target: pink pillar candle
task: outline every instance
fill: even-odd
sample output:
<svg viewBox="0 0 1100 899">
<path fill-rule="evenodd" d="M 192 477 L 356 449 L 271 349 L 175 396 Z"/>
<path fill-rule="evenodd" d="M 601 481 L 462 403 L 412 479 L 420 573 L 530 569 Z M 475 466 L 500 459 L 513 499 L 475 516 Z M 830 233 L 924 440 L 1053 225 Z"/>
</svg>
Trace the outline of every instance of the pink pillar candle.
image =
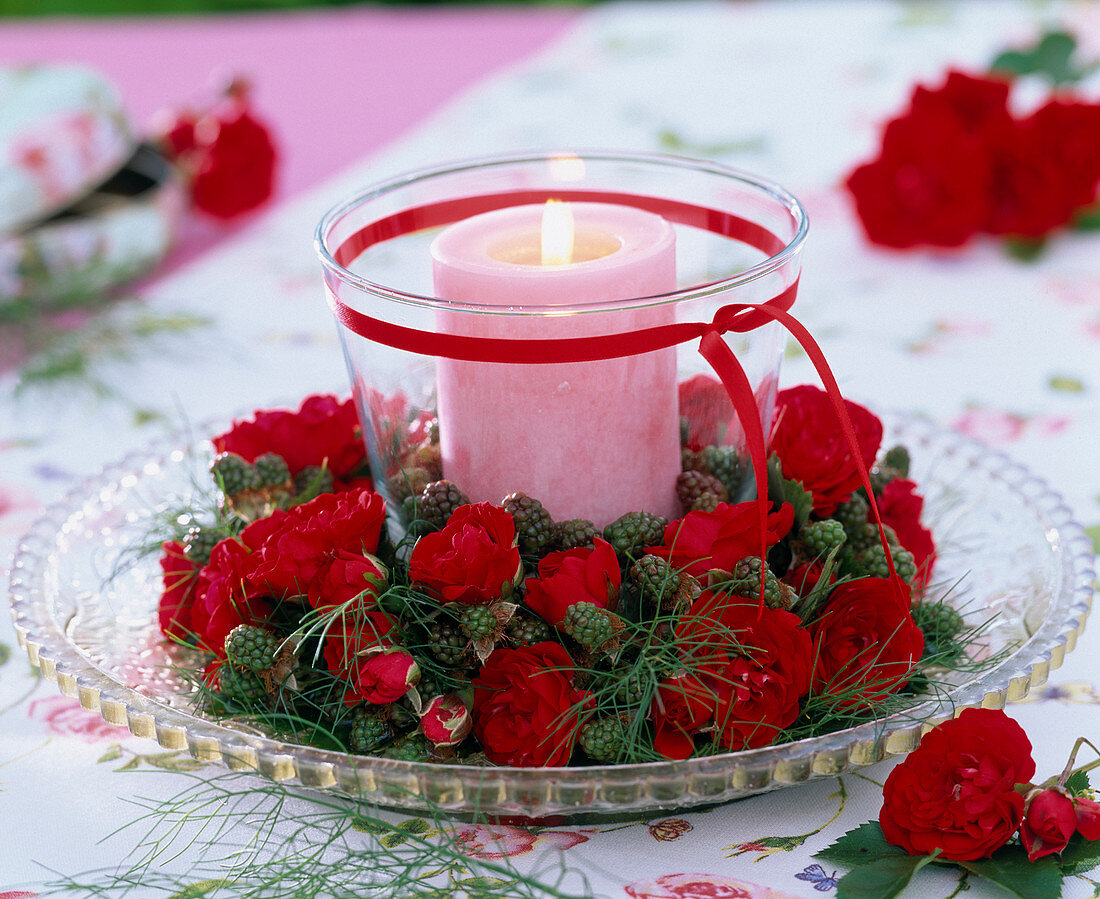
<svg viewBox="0 0 1100 899">
<path fill-rule="evenodd" d="M 508 493 L 521 490 L 540 500 L 556 520 L 587 518 L 601 528 L 627 512 L 643 510 L 671 517 L 679 515 L 674 482 L 681 468 L 675 348 L 597 362 L 529 365 L 438 360 L 438 406 L 444 474 L 476 501 L 500 502 Z M 482 337 L 543 340 L 628 332 L 674 322 L 674 312 L 668 304 L 613 311 L 576 312 L 578 306 L 662 294 L 676 289 L 675 238 L 671 225 L 660 216 L 630 207 L 595 203 L 570 203 L 576 233 L 562 249 L 543 249 L 543 205 L 518 206 L 477 215 L 446 228 L 432 244 L 435 293 L 441 299 L 500 308 L 501 312 L 438 312 L 439 331 Z M 526 307 L 544 307 L 536 314 Z"/>
</svg>

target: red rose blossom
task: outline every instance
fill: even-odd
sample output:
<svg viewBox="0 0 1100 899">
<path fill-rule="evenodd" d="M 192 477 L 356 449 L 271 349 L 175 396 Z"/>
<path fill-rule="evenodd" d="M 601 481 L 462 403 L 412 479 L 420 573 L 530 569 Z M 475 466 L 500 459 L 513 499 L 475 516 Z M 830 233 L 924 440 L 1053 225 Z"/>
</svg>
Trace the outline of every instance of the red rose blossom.
<svg viewBox="0 0 1100 899">
<path fill-rule="evenodd" d="M 582 721 L 582 710 L 592 695 L 575 687 L 573 680 L 573 662 L 566 650 L 557 643 L 543 642 L 517 649 L 496 648 L 474 678 L 474 732 L 488 758 L 495 763 L 517 767 L 562 766 L 567 764 L 575 746 Z"/>
<path fill-rule="evenodd" d="M 786 535 L 794 521 L 793 508 L 785 503 L 779 510 L 767 516 L 765 539 L 761 541 L 759 511 L 755 500 L 734 505 L 721 504 L 712 512 L 694 511 L 666 526 L 663 546 L 647 548 L 647 552 L 667 560 L 673 568 L 685 571 L 693 576 L 701 576 L 711 569 L 732 570 L 737 562 L 748 556 L 760 554 L 762 545 L 770 547 Z"/>
<path fill-rule="evenodd" d="M 1021 841 L 1028 854 L 1029 861 L 1033 862 L 1047 855 L 1062 852 L 1077 828 L 1076 812 L 1073 799 L 1061 789 L 1049 788 L 1038 792 L 1027 801 L 1024 819 L 1020 827 Z"/>
<path fill-rule="evenodd" d="M 260 624 L 271 612 L 271 603 L 265 598 L 265 591 L 254 583 L 251 578 L 255 561 L 248 549 L 238 539 L 230 538 L 219 542 L 212 549 L 209 562 L 200 572 L 195 601 L 192 607 L 191 626 L 200 638 L 200 645 L 223 658 L 225 637 L 240 624 Z"/>
<path fill-rule="evenodd" d="M 883 523 L 894 530 L 901 545 L 913 555 L 917 571 L 913 586 L 918 589 L 929 581 L 935 562 L 935 544 L 931 533 L 921 522 L 924 500 L 916 491 L 917 486 L 911 479 L 895 478 L 886 484 L 876 500 Z"/>
<path fill-rule="evenodd" d="M 924 736 L 919 747 L 890 772 L 884 787 L 884 802 L 878 818 L 887 841 L 913 855 L 927 855 L 939 849 L 941 858 L 952 861 L 967 861 L 987 857 L 1013 837 L 1023 818 L 1024 798 L 1016 789 L 1016 785 L 1029 783 L 1035 772 L 1030 743 L 1020 726 L 1000 710 L 964 709 L 958 718 L 938 726 Z"/>
<path fill-rule="evenodd" d="M 676 638 L 682 653 L 691 658 L 708 660 L 700 676 L 717 698 L 714 716 L 720 743 L 734 750 L 770 745 L 780 730 L 793 722 L 799 713 L 800 699 L 809 691 L 813 658 L 811 638 L 797 615 L 783 610 L 769 608 L 747 598 L 704 591 L 677 625 Z"/>
<path fill-rule="evenodd" d="M 528 578 L 525 585 L 525 603 L 548 623 L 558 625 L 565 619 L 568 608 L 578 602 L 592 603 L 601 608 L 613 610 L 617 604 L 621 580 L 621 571 L 614 547 L 596 536 L 593 548 L 579 548 L 549 553 L 538 564 L 538 578 Z"/>
<path fill-rule="evenodd" d="M 283 410 L 256 411 L 252 420 L 236 421 L 229 431 L 212 439 L 216 453 L 233 452 L 250 462 L 264 453 L 274 453 L 284 458 L 293 476 L 308 467 L 325 465 L 340 486 L 365 463 L 365 450 L 359 431 L 359 423 L 352 399 L 341 401 L 330 395 L 314 395 L 306 398 L 297 411 Z"/>
<path fill-rule="evenodd" d="M 868 577 L 846 582 L 834 588 L 826 605 L 810 626 L 816 659 L 813 675 L 815 692 L 829 692 L 844 707 L 878 702 L 904 685 L 923 651 L 925 637 L 910 615 L 910 588 L 901 580 Z"/>
<path fill-rule="evenodd" d="M 802 385 L 779 392 L 777 399 L 776 423 L 771 437 L 771 450 L 779 456 L 784 477 L 799 482 L 812 494 L 814 512 L 826 518 L 862 484 L 858 467 L 829 396 L 825 391 L 811 385 Z M 861 459 L 868 471 L 875 460 L 883 435 L 882 423 L 872 412 L 846 399 L 844 404 L 853 425 Z"/>
<path fill-rule="evenodd" d="M 192 170 L 192 200 L 198 209 L 218 219 L 230 219 L 261 206 L 272 196 L 278 154 L 267 126 L 253 115 L 244 98 L 232 98 L 220 104 L 197 120 L 194 129 L 194 144 L 183 156 L 184 165 Z"/>
<path fill-rule="evenodd" d="M 162 574 L 163 591 L 158 606 L 159 627 L 164 635 L 179 641 L 187 641 L 192 635 L 191 610 L 195 599 L 200 570 L 185 556 L 183 544 L 175 541 L 163 542 L 160 563 Z"/>
<path fill-rule="evenodd" d="M 369 555 L 377 549 L 385 513 L 385 504 L 381 496 L 363 487 L 336 494 L 322 494 L 310 502 L 273 513 L 248 525 L 241 534 L 241 540 L 254 552 L 251 579 L 272 595 L 285 596 L 304 595 L 315 608 L 334 605 L 356 595 L 347 591 L 377 590 L 387 577 L 383 566 Z M 335 585 L 336 595 L 326 594 L 325 589 Z"/>
<path fill-rule="evenodd" d="M 498 507 L 484 502 L 457 508 L 442 530 L 422 536 L 413 548 L 409 564 L 409 579 L 436 595 L 444 603 L 459 602 L 471 605 L 488 604 L 500 598 L 506 590 L 517 584 L 523 569 L 512 516 Z"/>
<path fill-rule="evenodd" d="M 653 745 L 657 752 L 669 759 L 680 760 L 688 758 L 694 750 L 694 735 L 710 721 L 713 716 L 715 707 L 715 695 L 698 677 L 686 672 L 682 672 L 659 682 L 651 706 L 650 713 L 655 729 Z"/>
</svg>

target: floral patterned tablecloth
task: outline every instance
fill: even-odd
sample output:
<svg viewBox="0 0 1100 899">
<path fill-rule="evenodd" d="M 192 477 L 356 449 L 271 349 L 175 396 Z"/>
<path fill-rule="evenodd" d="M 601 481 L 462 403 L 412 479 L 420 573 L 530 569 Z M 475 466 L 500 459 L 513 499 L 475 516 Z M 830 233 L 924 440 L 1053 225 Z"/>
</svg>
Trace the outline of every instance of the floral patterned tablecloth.
<svg viewBox="0 0 1100 899">
<path fill-rule="evenodd" d="M 310 242 L 314 224 L 329 206 L 365 183 L 421 164 L 518 148 L 593 146 L 669 151 L 707 157 L 767 175 L 792 189 L 806 204 L 812 221 L 797 312 L 823 346 L 846 394 L 873 407 L 923 416 L 1001 448 L 1055 485 L 1096 540 L 1100 540 L 1100 236 L 1060 236 L 1037 261 L 1016 262 L 990 242 L 949 254 L 882 252 L 865 245 L 840 184 L 847 169 L 874 150 L 878 123 L 900 110 L 914 81 L 938 82 L 949 65 L 981 70 L 1007 44 L 1031 41 L 1045 27 L 1074 29 L 1087 55 L 1100 56 L 1100 6 L 1084 3 L 850 2 L 615 4 L 592 9 L 552 48 L 480 85 L 398 144 L 273 213 L 231 242 L 100 312 L 54 323 L 48 339 L 0 384 L 0 554 L 7 558 L 29 522 L 82 477 L 169 429 L 322 391 L 345 391 L 346 377 Z M 473 856 L 504 855 L 533 866 L 564 864 L 587 877 L 592 895 L 647 897 L 817 896 L 834 892 L 836 871 L 811 856 L 851 828 L 877 815 L 886 764 L 704 811 L 655 816 L 647 821 L 553 829 L 460 827 L 459 842 Z M 7 620 L 0 621 L 0 897 L 43 894 L 52 881 L 118 869 L 139 839 L 133 828 L 113 833 L 143 814 L 137 797 L 171 797 L 192 775 L 212 770 L 99 721 L 30 670 Z M 1010 711 L 1031 736 L 1040 775 L 1059 770 L 1076 735 L 1100 736 L 1100 679 L 1095 628 L 1050 680 Z M 907 896 L 949 896 L 961 888 L 954 872 L 926 870 Z M 784 365 L 784 384 L 813 380 L 809 361 L 795 352 Z M 1068 880 L 1064 896 L 1099 895 L 1100 887 L 1085 877 Z M 993 895 L 991 888 L 973 883 L 969 895 Z M 1100 97 L 1096 76 L 1083 89 Z"/>
</svg>

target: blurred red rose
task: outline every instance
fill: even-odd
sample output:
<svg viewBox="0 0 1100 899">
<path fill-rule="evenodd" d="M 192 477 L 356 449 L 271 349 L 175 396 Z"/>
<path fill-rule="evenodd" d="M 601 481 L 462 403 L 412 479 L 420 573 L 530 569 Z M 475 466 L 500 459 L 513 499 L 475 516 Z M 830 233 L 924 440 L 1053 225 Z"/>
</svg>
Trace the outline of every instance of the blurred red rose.
<svg viewBox="0 0 1100 899">
<path fill-rule="evenodd" d="M 1077 828 L 1076 812 L 1073 799 L 1061 789 L 1049 788 L 1040 791 L 1027 800 L 1024 819 L 1020 827 L 1021 841 L 1028 854 L 1029 861 L 1033 862 L 1042 857 L 1062 851 Z"/>
<path fill-rule="evenodd" d="M 910 589 L 903 581 L 880 578 L 862 578 L 835 586 L 826 605 L 809 627 L 813 639 L 816 661 L 813 675 L 815 691 L 829 693 L 843 707 L 876 703 L 904 686 L 923 651 L 924 637 L 912 618 L 910 610 Z"/>
<path fill-rule="evenodd" d="M 522 561 L 516 543 L 515 522 L 510 514 L 485 502 L 458 507 L 442 530 L 422 536 L 413 548 L 409 564 L 409 581 L 421 586 L 438 597 L 443 603 L 458 602 L 473 605 L 488 604 L 500 598 L 507 588 L 517 584 L 522 572 Z"/>
<path fill-rule="evenodd" d="M 935 544 L 931 533 L 921 522 L 924 500 L 917 492 L 917 486 L 911 479 L 895 478 L 886 484 L 876 500 L 883 523 L 894 530 L 901 545 L 913 555 L 917 571 L 913 586 L 918 589 L 929 581 L 935 564 Z"/>
<path fill-rule="evenodd" d="M 1100 840 L 1100 803 L 1083 797 L 1076 797 L 1074 803 L 1077 829 L 1086 840 Z"/>
<path fill-rule="evenodd" d="M 310 502 L 273 513 L 248 525 L 241 534 L 241 540 L 254 552 L 251 579 L 266 591 L 280 597 L 304 595 L 315 608 L 330 606 L 350 598 L 349 589 L 369 589 L 373 578 L 375 590 L 384 583 L 386 574 L 381 564 L 370 556 L 377 548 L 385 513 L 385 503 L 381 496 L 365 488 L 356 488 L 338 494 L 322 494 Z M 335 583 L 338 592 L 336 596 L 326 594 L 325 589 Z M 346 586 L 350 577 L 353 586 Z M 354 563 L 349 573 L 349 561 Z"/>
<path fill-rule="evenodd" d="M 191 614 L 199 579 L 199 569 L 185 556 L 183 545 L 175 540 L 162 543 L 161 563 L 163 590 L 158 607 L 160 629 L 165 636 L 182 641 L 188 640 L 192 634 Z"/>
<path fill-rule="evenodd" d="M 273 193 L 278 154 L 268 127 L 252 113 L 246 100 L 233 98 L 225 101 L 197 119 L 194 129 L 194 145 L 184 153 L 183 161 L 192 173 L 192 200 L 198 209 L 218 219 L 230 219 L 262 206 Z"/>
<path fill-rule="evenodd" d="M 234 452 L 250 463 L 264 453 L 275 453 L 284 458 L 293 476 L 308 467 L 325 465 L 340 486 L 365 464 L 365 449 L 360 435 L 358 418 L 353 401 L 349 399 L 342 401 L 331 395 L 313 395 L 305 399 L 298 410 L 257 410 L 252 420 L 236 421 L 228 432 L 212 439 L 216 453 Z"/>
<path fill-rule="evenodd" d="M 766 521 L 766 532 L 762 542 L 759 525 L 759 510 L 755 500 L 733 505 L 721 504 L 712 512 L 697 511 L 688 513 L 684 518 L 669 524 L 664 532 L 664 545 L 649 548 L 645 551 L 667 560 L 676 570 L 683 570 L 694 576 L 701 576 L 711 569 L 732 570 L 736 563 L 747 556 L 760 554 L 762 545 L 771 546 L 783 538 L 791 528 L 794 520 L 793 508 L 785 503 L 779 510 L 768 515 Z"/>
<path fill-rule="evenodd" d="M 735 412 L 725 388 L 719 380 L 704 374 L 700 374 L 681 382 L 678 388 L 679 414 L 687 423 L 687 434 L 686 447 L 697 451 L 708 445 L 719 445 L 724 443 L 727 434 L 734 430 Z"/>
<path fill-rule="evenodd" d="M 771 440 L 771 450 L 780 456 L 784 478 L 799 482 L 812 494 L 814 512 L 823 517 L 829 516 L 861 483 L 858 467 L 829 396 L 825 391 L 811 385 L 802 385 L 779 392 L 777 399 L 776 421 Z M 881 421 L 867 409 L 846 399 L 844 404 L 852 423 L 861 460 L 869 471 L 882 441 L 883 428 Z"/>
<path fill-rule="evenodd" d="M 887 840 L 912 855 L 927 855 L 938 849 L 945 860 L 964 861 L 987 857 L 1013 837 L 1023 818 L 1024 798 L 1016 789 L 1016 785 L 1029 783 L 1035 772 L 1030 743 L 1020 726 L 1000 710 L 964 709 L 958 718 L 940 725 L 924 736 L 919 747 L 890 772 L 884 787 L 884 802 L 878 819 Z"/>
<path fill-rule="evenodd" d="M 566 650 L 557 643 L 542 642 L 517 649 L 496 648 L 474 678 L 474 732 L 488 758 L 495 763 L 517 767 L 562 766 L 567 764 L 577 741 L 584 708 L 592 695 L 575 687 L 573 680 L 574 663 Z"/>
<path fill-rule="evenodd" d="M 528 578 L 525 583 L 525 603 L 550 624 L 557 625 L 563 621 L 570 606 L 579 602 L 590 602 L 601 608 L 614 610 L 618 600 L 621 581 L 621 571 L 614 548 L 607 542 L 596 536 L 593 548 L 580 548 L 550 553 L 538 563 L 538 577 Z"/>
</svg>

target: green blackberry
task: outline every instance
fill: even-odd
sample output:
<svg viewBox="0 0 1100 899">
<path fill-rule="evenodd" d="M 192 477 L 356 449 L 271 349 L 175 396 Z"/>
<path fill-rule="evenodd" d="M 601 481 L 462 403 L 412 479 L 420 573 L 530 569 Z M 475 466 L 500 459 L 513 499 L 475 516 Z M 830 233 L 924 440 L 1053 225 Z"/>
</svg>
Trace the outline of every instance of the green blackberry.
<svg viewBox="0 0 1100 899">
<path fill-rule="evenodd" d="M 620 555 L 636 556 L 645 547 L 658 545 L 662 543 L 668 520 L 658 515 L 642 511 L 626 513 L 604 529 L 604 537 Z"/>
<path fill-rule="evenodd" d="M 431 745 L 420 733 L 415 733 L 408 736 L 387 749 L 381 754 L 386 758 L 405 761 L 427 761 L 431 756 Z"/>
<path fill-rule="evenodd" d="M 845 550 L 854 555 L 872 546 L 880 546 L 880 541 L 878 527 L 874 524 L 866 521 L 849 528 L 845 526 L 846 539 L 844 544 Z M 887 538 L 889 542 L 889 534 Z"/>
<path fill-rule="evenodd" d="M 521 492 L 515 492 L 504 498 L 502 505 L 504 510 L 510 514 L 515 521 L 520 551 L 525 554 L 541 556 L 551 549 L 556 537 L 556 531 L 552 518 L 539 501 Z"/>
<path fill-rule="evenodd" d="M 487 605 L 464 605 L 458 612 L 460 630 L 471 640 L 475 640 L 491 636 L 496 631 L 497 623 L 495 617 Z"/>
<path fill-rule="evenodd" d="M 695 502 L 705 494 L 712 494 L 718 498 L 718 502 L 726 502 L 728 498 L 728 493 L 722 481 L 713 475 L 697 471 L 684 471 L 676 479 L 676 491 L 684 510 L 691 510 Z"/>
<path fill-rule="evenodd" d="M 252 464 L 258 478 L 261 487 L 283 487 L 291 484 L 291 475 L 286 462 L 282 457 L 274 453 L 266 453 L 256 458 Z"/>
<path fill-rule="evenodd" d="M 846 533 L 842 524 L 834 519 L 826 519 L 819 521 L 809 522 L 800 529 L 799 535 L 809 554 L 813 557 L 823 557 L 846 541 Z"/>
<path fill-rule="evenodd" d="M 299 503 L 305 503 L 324 493 L 332 493 L 335 486 L 333 473 L 325 466 L 308 466 L 297 473 L 293 478 L 295 501 Z"/>
<path fill-rule="evenodd" d="M 594 538 L 598 536 L 600 532 L 591 520 L 581 519 L 572 519 L 555 524 L 555 542 L 560 549 L 567 550 L 577 548 L 590 548 L 594 546 Z"/>
<path fill-rule="evenodd" d="M 856 553 L 852 565 L 852 574 L 883 578 L 889 577 L 889 570 L 884 550 L 880 544 L 875 544 L 863 550 Z M 899 576 L 908 583 L 911 583 L 916 574 L 916 567 L 912 553 L 899 547 L 890 547 L 895 570 Z"/>
<path fill-rule="evenodd" d="M 224 646 L 228 661 L 233 667 L 259 672 L 271 669 L 275 664 L 277 654 L 280 644 L 279 639 L 273 634 L 260 627 L 241 624 L 234 628 L 226 638 Z"/>
<path fill-rule="evenodd" d="M 907 478 L 909 474 L 910 466 L 911 462 L 909 453 L 906 447 L 902 445 L 896 445 L 886 452 L 883 458 L 883 466 L 893 470 L 898 477 Z"/>
<path fill-rule="evenodd" d="M 708 492 L 702 494 L 695 499 L 686 511 L 691 512 L 695 511 L 710 512 L 716 511 L 718 507 L 725 500 L 713 493 Z"/>
<path fill-rule="evenodd" d="M 220 690 L 226 697 L 235 702 L 246 705 L 256 705 L 265 704 L 269 696 L 268 692 L 263 681 L 258 674 L 250 670 L 239 670 L 230 665 L 222 665 L 219 670 L 219 682 Z"/>
<path fill-rule="evenodd" d="M 666 608 L 681 589 L 681 577 L 664 559 L 648 554 L 643 556 L 631 566 L 629 573 L 639 589 L 643 601 L 648 608 Z"/>
<path fill-rule="evenodd" d="M 609 613 L 592 602 L 581 602 L 570 605 L 561 626 L 562 630 L 584 648 L 591 651 L 597 650 L 614 637 L 615 631 Z"/>
<path fill-rule="evenodd" d="M 393 728 L 401 730 L 408 730 L 416 726 L 418 722 L 418 718 L 414 712 L 406 706 L 400 703 L 393 703 L 388 706 L 389 721 Z M 423 675 L 417 684 L 417 688 L 422 698 L 437 695 L 438 690 L 430 691 L 425 688 L 425 676 Z"/>
<path fill-rule="evenodd" d="M 350 717 L 351 721 L 351 727 L 347 739 L 348 746 L 353 752 L 362 754 L 374 752 L 392 738 L 392 730 L 386 720 L 368 708 L 361 706 L 353 710 Z"/>
<path fill-rule="evenodd" d="M 632 674 L 621 681 L 615 692 L 615 699 L 628 706 L 636 706 L 645 701 L 648 692 L 640 677 L 636 674 Z"/>
<path fill-rule="evenodd" d="M 952 644 L 957 642 L 958 637 L 965 627 L 965 621 L 958 611 L 944 602 L 923 603 L 914 607 L 912 611 L 914 621 L 924 634 L 926 642 L 925 655 L 936 655 L 941 653 Z"/>
<path fill-rule="evenodd" d="M 597 763 L 611 763 L 617 760 L 622 750 L 626 738 L 624 723 L 619 717 L 607 717 L 588 722 L 582 727 L 579 734 L 579 742 L 588 756 Z"/>
<path fill-rule="evenodd" d="M 712 475 L 718 478 L 726 489 L 728 496 L 735 496 L 741 484 L 743 476 L 743 467 L 742 460 L 736 448 L 731 446 L 707 446 L 703 451 L 703 458 L 707 471 Z"/>
<path fill-rule="evenodd" d="M 227 536 L 226 532 L 220 528 L 202 527 L 195 526 L 189 529 L 182 542 L 184 555 L 194 564 L 198 566 L 204 566 L 209 562 L 212 549 L 222 539 Z"/>
<path fill-rule="evenodd" d="M 434 446 L 438 446 L 440 442 L 440 428 L 438 418 L 433 418 L 426 424 L 426 432 L 430 444 Z"/>
<path fill-rule="evenodd" d="M 391 497 L 395 502 L 400 503 L 410 496 L 420 496 L 428 484 L 436 480 L 427 470 L 417 467 L 410 467 L 402 470 L 387 479 L 387 484 Z"/>
<path fill-rule="evenodd" d="M 468 638 L 461 632 L 458 626 L 448 621 L 437 621 L 432 624 L 429 633 L 429 648 L 432 654 L 443 664 L 447 666 L 457 666 L 466 661 L 467 655 Z"/>
<path fill-rule="evenodd" d="M 442 529 L 456 509 L 461 506 L 470 504 L 470 499 L 453 483 L 445 479 L 432 482 L 425 486 L 420 495 L 419 506 L 419 516 L 437 528 Z"/>
<path fill-rule="evenodd" d="M 416 448 L 409 458 L 409 464 L 414 467 L 423 469 L 429 474 L 432 482 L 442 479 L 442 461 L 441 450 L 438 445 L 426 444 Z"/>
<path fill-rule="evenodd" d="M 703 453 L 683 447 L 681 450 L 681 469 L 683 472 L 692 471 L 698 471 L 707 473 L 707 467 L 704 455 Z"/>
<path fill-rule="evenodd" d="M 731 573 L 733 577 L 723 585 L 723 589 L 733 594 L 752 599 L 758 599 L 760 595 L 761 577 L 761 558 L 756 556 L 749 556 L 738 562 Z M 768 607 L 787 609 L 793 604 L 793 590 L 781 582 L 764 564 L 764 602 Z"/>
<path fill-rule="evenodd" d="M 507 625 L 507 636 L 514 645 L 520 646 L 529 645 L 553 639 L 553 629 L 543 620 L 537 616 L 518 611 Z"/>
<path fill-rule="evenodd" d="M 845 502 L 840 504 L 831 516 L 835 520 L 839 521 L 850 538 L 857 527 L 867 522 L 869 507 L 867 501 L 862 495 L 855 493 Z"/>
<path fill-rule="evenodd" d="M 211 472 L 220 488 L 227 497 L 232 497 L 245 491 L 257 489 L 261 484 L 255 468 L 240 456 L 234 453 L 224 453 L 216 457 L 211 467 Z"/>
</svg>

